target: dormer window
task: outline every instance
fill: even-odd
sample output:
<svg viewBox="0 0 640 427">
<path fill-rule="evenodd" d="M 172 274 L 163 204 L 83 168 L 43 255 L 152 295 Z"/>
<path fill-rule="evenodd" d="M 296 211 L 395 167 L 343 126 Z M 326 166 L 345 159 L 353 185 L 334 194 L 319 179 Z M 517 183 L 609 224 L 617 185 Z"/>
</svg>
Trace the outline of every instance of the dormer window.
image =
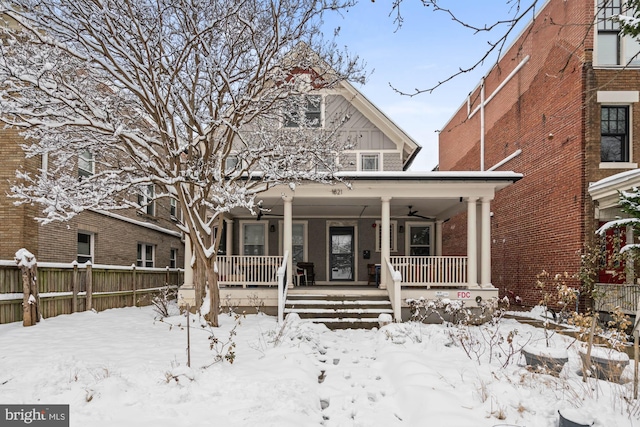
<svg viewBox="0 0 640 427">
<path fill-rule="evenodd" d="M 291 98 L 288 108 L 284 115 L 284 127 L 291 128 L 307 127 L 314 128 L 322 127 L 322 95 L 306 95 L 304 96 L 295 96 Z"/>
</svg>

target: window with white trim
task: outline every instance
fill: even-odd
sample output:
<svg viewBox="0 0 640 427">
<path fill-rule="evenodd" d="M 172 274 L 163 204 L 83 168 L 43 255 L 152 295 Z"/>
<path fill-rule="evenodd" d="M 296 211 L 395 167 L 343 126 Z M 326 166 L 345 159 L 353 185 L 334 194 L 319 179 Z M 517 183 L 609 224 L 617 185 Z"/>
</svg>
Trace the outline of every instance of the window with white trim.
<svg viewBox="0 0 640 427">
<path fill-rule="evenodd" d="M 380 171 L 380 155 L 377 153 L 368 153 L 366 154 L 361 154 L 361 158 L 360 167 L 361 171 Z"/>
<path fill-rule="evenodd" d="M 155 187 L 153 183 L 144 187 L 143 188 L 140 194 L 138 194 L 138 203 L 141 207 L 141 211 L 149 215 L 155 215 L 155 200 L 154 202 L 155 194 Z"/>
<path fill-rule="evenodd" d="M 597 4 L 597 32 L 596 57 L 597 65 L 640 65 L 640 44 L 636 38 L 632 36 L 623 35 L 620 31 L 620 24 L 616 18 L 620 15 L 633 15 L 633 8 L 628 9 L 625 0 L 599 0 Z"/>
<path fill-rule="evenodd" d="M 298 262 L 303 262 L 307 260 L 308 248 L 308 221 L 293 221 L 292 226 L 292 257 L 294 265 Z M 283 243 L 284 221 L 280 220 L 278 226 L 280 231 L 279 238 L 279 244 L 280 254 L 284 254 Z"/>
<path fill-rule="evenodd" d="M 78 155 L 78 176 L 81 178 L 90 176 L 94 174 L 94 158 L 93 154 L 89 151 L 85 150 Z"/>
<path fill-rule="evenodd" d="M 601 162 L 630 162 L 629 116 L 629 107 L 619 105 L 609 106 L 601 105 Z"/>
<path fill-rule="evenodd" d="M 241 250 L 243 255 L 267 255 L 267 222 L 257 222 L 253 221 L 251 222 L 241 222 L 241 242 L 242 246 Z"/>
<path fill-rule="evenodd" d="M 142 243 L 137 243 L 137 258 L 136 265 L 139 267 L 154 267 L 155 251 L 155 246 L 150 244 Z"/>
<path fill-rule="evenodd" d="M 390 252 L 397 252 L 397 221 L 391 219 L 390 224 Z M 376 252 L 381 252 L 382 230 L 381 223 L 380 219 L 375 222 L 376 226 L 375 228 L 376 232 Z"/>
<path fill-rule="evenodd" d="M 432 236 L 432 224 L 428 223 L 406 223 L 405 227 L 407 231 L 406 237 L 407 239 L 407 254 L 410 256 L 431 256 Z"/>
<path fill-rule="evenodd" d="M 77 234 L 77 261 L 79 264 L 83 264 L 89 261 L 93 264 L 94 244 L 94 234 L 80 231 Z"/>
<path fill-rule="evenodd" d="M 289 128 L 309 127 L 314 128 L 322 127 L 322 95 L 302 95 L 300 96 L 294 96 L 290 97 L 286 110 L 284 113 L 284 127 Z"/>
</svg>

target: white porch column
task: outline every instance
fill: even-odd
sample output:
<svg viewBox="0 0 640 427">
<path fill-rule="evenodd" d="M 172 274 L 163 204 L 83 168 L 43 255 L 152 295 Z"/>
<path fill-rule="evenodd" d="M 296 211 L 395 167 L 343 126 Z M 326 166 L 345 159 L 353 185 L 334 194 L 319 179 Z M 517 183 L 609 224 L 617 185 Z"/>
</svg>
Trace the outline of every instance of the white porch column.
<svg viewBox="0 0 640 427">
<path fill-rule="evenodd" d="M 192 307 L 196 307 L 195 292 L 195 288 L 193 279 L 194 275 L 192 265 L 191 267 L 192 254 L 191 241 L 189 235 L 185 233 L 185 245 L 184 268 L 184 283 L 180 286 L 178 294 L 178 304 L 181 309 L 185 309 L 187 306 Z"/>
<path fill-rule="evenodd" d="M 471 288 L 478 288 L 477 261 L 477 202 L 477 197 L 469 197 L 467 200 L 467 253 L 467 274 L 468 286 Z"/>
<path fill-rule="evenodd" d="M 287 261 L 287 266 L 286 285 L 291 288 L 293 285 L 293 280 L 292 280 L 294 272 L 293 268 L 292 251 L 292 203 L 293 197 L 284 195 L 282 197 L 284 202 L 283 245 L 283 252 L 289 254 Z"/>
<path fill-rule="evenodd" d="M 233 221 L 234 220 L 225 218 L 226 234 L 226 255 L 228 255 L 229 256 L 233 254 Z"/>
<path fill-rule="evenodd" d="M 390 203 L 391 197 L 381 197 L 381 260 L 380 280 L 379 289 L 387 289 L 386 279 L 388 276 L 388 271 L 387 260 L 389 260 L 390 254 L 390 243 L 391 239 L 390 232 Z"/>
<path fill-rule="evenodd" d="M 491 199 L 487 197 L 483 197 L 481 200 L 481 251 L 480 255 L 481 263 L 481 269 L 480 267 L 481 274 L 480 287 L 492 287 L 491 278 L 491 220 L 490 203 Z"/>
<path fill-rule="evenodd" d="M 435 251 L 433 255 L 436 256 L 442 256 L 442 233 L 443 221 L 439 220 L 438 219 L 435 223 Z"/>
</svg>

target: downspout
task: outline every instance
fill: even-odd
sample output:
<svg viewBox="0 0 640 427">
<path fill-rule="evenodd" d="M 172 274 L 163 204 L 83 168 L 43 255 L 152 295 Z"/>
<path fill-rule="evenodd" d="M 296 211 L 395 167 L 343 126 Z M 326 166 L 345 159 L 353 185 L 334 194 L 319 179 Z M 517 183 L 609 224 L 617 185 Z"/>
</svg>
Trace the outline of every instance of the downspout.
<svg viewBox="0 0 640 427">
<path fill-rule="evenodd" d="M 480 171 L 484 171 L 485 167 L 484 165 L 485 151 L 485 79 L 483 76 L 481 84 L 481 101 L 480 105 L 481 109 L 480 122 L 481 122 L 480 129 Z"/>
</svg>

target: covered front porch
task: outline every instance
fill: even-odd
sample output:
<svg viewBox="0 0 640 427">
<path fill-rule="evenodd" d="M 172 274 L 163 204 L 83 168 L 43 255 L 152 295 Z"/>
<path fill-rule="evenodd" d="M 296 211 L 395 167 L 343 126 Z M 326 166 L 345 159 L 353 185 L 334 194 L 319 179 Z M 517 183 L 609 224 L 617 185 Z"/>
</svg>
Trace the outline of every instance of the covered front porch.
<svg viewBox="0 0 640 427">
<path fill-rule="evenodd" d="M 364 295 L 367 290 L 379 289 L 389 296 L 395 321 L 402 321 L 402 309 L 407 298 L 444 298 L 468 300 L 475 305 L 478 296 L 484 299 L 497 296 L 498 291 L 491 283 L 491 205 L 495 192 L 519 179 L 521 175 L 510 172 L 460 172 L 396 173 L 376 172 L 340 176 L 343 182 L 330 185 L 312 183 L 286 187 L 274 187 L 261 195 L 263 209 L 257 217 L 238 211 L 225 218 L 223 253 L 217 256 L 217 267 L 221 298 L 246 307 L 249 298 L 260 298 L 266 307 L 275 308 L 282 319 L 287 293 L 293 289 L 319 293 L 330 288 L 347 287 Z M 442 232 L 450 217 L 463 212 L 467 214 L 466 241 L 466 249 L 443 248 Z"/>
</svg>

